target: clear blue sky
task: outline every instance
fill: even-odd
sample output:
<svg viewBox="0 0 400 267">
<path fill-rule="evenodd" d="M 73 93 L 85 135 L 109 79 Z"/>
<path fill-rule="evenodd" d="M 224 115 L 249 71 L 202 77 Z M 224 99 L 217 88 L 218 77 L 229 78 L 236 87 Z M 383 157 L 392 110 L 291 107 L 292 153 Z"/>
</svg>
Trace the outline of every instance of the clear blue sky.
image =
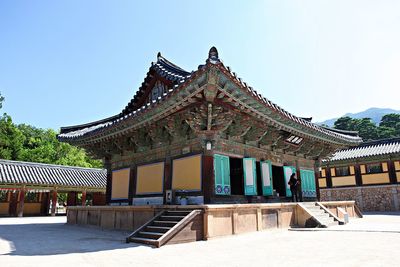
<svg viewBox="0 0 400 267">
<path fill-rule="evenodd" d="M 1 0 L 0 5 L 0 92 L 7 98 L 2 111 L 10 114 L 16 123 L 27 123 L 40 127 L 57 129 L 61 126 L 85 123 L 117 114 L 124 108 L 142 82 L 151 62 L 156 60 L 156 55 L 159 50 L 164 56 L 187 70 L 192 70 L 205 61 L 209 48 L 215 44 L 224 63 L 232 68 L 245 81 L 268 98 L 298 116 L 313 116 L 315 122 L 350 112 L 358 112 L 370 107 L 384 107 L 400 109 L 400 1 L 277 1 L 141 1 L 29 1 Z"/>
</svg>

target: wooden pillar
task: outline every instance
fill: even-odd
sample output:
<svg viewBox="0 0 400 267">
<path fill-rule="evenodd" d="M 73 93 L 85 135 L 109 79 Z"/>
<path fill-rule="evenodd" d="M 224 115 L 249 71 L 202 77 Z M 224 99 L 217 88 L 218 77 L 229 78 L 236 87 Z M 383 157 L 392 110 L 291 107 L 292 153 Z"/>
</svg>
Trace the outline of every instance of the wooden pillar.
<svg viewBox="0 0 400 267">
<path fill-rule="evenodd" d="M 359 165 L 358 163 L 354 165 L 355 171 L 355 175 L 356 185 L 358 186 L 362 186 L 362 176 L 360 167 L 360 163 Z"/>
<path fill-rule="evenodd" d="M 166 195 L 165 191 L 167 190 L 171 190 L 172 188 L 172 161 L 170 157 L 168 155 L 165 160 L 164 173 L 164 193 L 163 191 L 164 199 L 164 204 L 166 204 Z M 176 200 L 172 199 L 172 203 L 174 203 L 174 201 Z M 172 197 L 174 197 L 174 194 L 172 194 Z"/>
<path fill-rule="evenodd" d="M 18 211 L 18 217 L 23 217 L 24 204 L 25 192 L 25 188 L 22 188 L 19 193 Z"/>
<path fill-rule="evenodd" d="M 12 216 L 17 216 L 18 198 L 18 191 L 12 191 L 11 193 L 10 191 L 9 210 L 9 215 Z"/>
<path fill-rule="evenodd" d="M 104 159 L 104 166 L 107 171 L 106 184 L 106 204 L 109 205 L 111 201 L 112 183 L 112 175 L 111 164 L 111 160 L 110 156 L 106 156 Z"/>
<path fill-rule="evenodd" d="M 133 199 L 136 194 L 136 181 L 135 176 L 136 178 L 136 173 L 137 169 L 135 165 L 132 165 L 130 168 L 129 182 L 128 197 L 128 205 L 133 205 Z"/>
<path fill-rule="evenodd" d="M 395 161 L 391 160 L 386 163 L 388 163 L 388 167 L 390 183 L 395 184 L 397 183 L 397 176 L 395 168 L 394 162 Z"/>
<path fill-rule="evenodd" d="M 57 190 L 54 189 L 52 192 L 52 196 L 51 203 L 52 203 L 51 208 L 51 216 L 55 216 L 56 212 L 57 198 Z"/>
<path fill-rule="evenodd" d="M 320 171 L 319 170 L 319 169 L 321 165 L 321 159 L 318 158 L 315 162 L 314 165 L 314 181 L 316 188 L 316 196 L 318 201 L 320 201 L 320 196 L 319 179 L 318 181 Z"/>
<path fill-rule="evenodd" d="M 86 206 L 86 191 L 82 191 L 81 204 L 82 206 Z"/>
<path fill-rule="evenodd" d="M 326 178 L 327 188 L 332 188 L 332 178 L 330 169 L 330 165 L 328 163 L 325 168 Z"/>
<path fill-rule="evenodd" d="M 202 170 L 202 187 L 204 198 L 204 204 L 210 204 L 212 200 L 212 198 L 214 194 L 214 163 L 213 159 L 214 160 L 212 155 L 204 155 L 203 158 L 202 165 L 203 163 Z"/>
<path fill-rule="evenodd" d="M 77 196 L 76 192 L 68 192 L 67 195 L 67 206 L 76 206 L 77 200 Z"/>
</svg>

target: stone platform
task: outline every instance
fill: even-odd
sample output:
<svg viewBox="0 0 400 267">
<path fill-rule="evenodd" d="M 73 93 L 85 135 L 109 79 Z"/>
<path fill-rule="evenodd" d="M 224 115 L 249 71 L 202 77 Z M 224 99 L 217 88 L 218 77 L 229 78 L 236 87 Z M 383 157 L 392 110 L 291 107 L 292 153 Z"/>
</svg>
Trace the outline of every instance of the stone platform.
<svg viewBox="0 0 400 267">
<path fill-rule="evenodd" d="M 298 203 L 269 203 L 267 204 L 235 204 L 193 205 L 181 206 L 171 205 L 149 206 L 90 206 L 84 207 L 80 206 L 68 207 L 67 214 L 67 223 L 72 224 L 92 226 L 108 229 L 112 229 L 129 231 L 133 231 L 152 219 L 157 214 L 164 210 L 192 210 L 194 209 L 202 211 L 202 222 L 194 228 L 190 229 L 201 235 L 203 240 L 205 240 L 216 237 L 273 229 L 286 229 L 292 227 L 304 227 L 306 222 L 311 216 L 305 212 Z M 354 201 L 336 201 L 323 203 L 333 214 L 338 214 L 337 210 L 340 208 L 348 213 L 349 217 L 360 217 Z"/>
</svg>

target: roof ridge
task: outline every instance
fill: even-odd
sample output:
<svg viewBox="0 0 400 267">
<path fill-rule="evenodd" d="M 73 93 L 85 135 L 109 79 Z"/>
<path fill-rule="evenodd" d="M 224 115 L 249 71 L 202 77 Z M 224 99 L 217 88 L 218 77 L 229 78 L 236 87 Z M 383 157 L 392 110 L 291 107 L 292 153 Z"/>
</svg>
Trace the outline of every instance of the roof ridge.
<svg viewBox="0 0 400 267">
<path fill-rule="evenodd" d="M 279 105 L 273 102 L 267 98 L 258 93 L 254 88 L 250 86 L 240 78 L 237 75 L 229 66 L 225 66 L 222 62 L 218 62 L 218 65 L 222 66 L 241 86 L 245 88 L 249 91 L 256 97 L 262 101 L 266 106 L 270 108 L 270 104 L 275 107 L 273 109 L 277 110 L 284 116 L 300 124 L 303 124 L 303 126 L 307 126 L 317 130 L 322 129 L 319 131 L 324 132 L 328 131 L 332 135 L 335 137 L 345 137 L 349 139 L 348 141 L 353 140 L 353 141 L 358 139 L 363 140 L 357 135 L 355 136 L 350 134 L 342 133 L 339 131 L 331 130 L 303 118 L 295 115 L 292 113 L 284 109 Z"/>
<path fill-rule="evenodd" d="M 104 171 L 107 169 L 96 168 L 82 167 L 76 166 L 62 165 L 43 163 L 37 162 L 19 161 L 14 160 L 0 159 L 0 164 L 5 163 L 19 165 L 17 164 L 31 165 L 35 166 L 52 167 L 62 168 L 69 169 L 78 169 L 94 171 L 94 170 L 99 171 Z"/>
<path fill-rule="evenodd" d="M 157 62 L 163 62 L 165 64 L 169 65 L 169 66 L 174 68 L 179 71 L 185 72 L 187 75 L 191 73 L 192 72 L 189 72 L 175 64 L 170 61 L 164 57 L 162 56 L 160 52 L 158 52 L 157 57 Z"/>
</svg>

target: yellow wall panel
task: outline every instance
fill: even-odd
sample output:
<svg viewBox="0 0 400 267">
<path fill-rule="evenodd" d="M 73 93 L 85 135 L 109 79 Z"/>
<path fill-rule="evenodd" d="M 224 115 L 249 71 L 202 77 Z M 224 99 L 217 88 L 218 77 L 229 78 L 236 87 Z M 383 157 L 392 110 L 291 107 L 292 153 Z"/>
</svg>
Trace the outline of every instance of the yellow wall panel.
<svg viewBox="0 0 400 267">
<path fill-rule="evenodd" d="M 400 182 L 400 171 L 397 171 L 396 174 L 397 178 L 397 182 Z"/>
<path fill-rule="evenodd" d="M 380 173 L 376 174 L 368 174 L 362 175 L 362 183 L 365 184 L 379 184 L 390 183 L 389 176 L 389 174 L 387 173 Z"/>
<path fill-rule="evenodd" d="M 318 178 L 318 183 L 320 188 L 323 188 L 327 186 L 326 182 L 326 178 L 320 178 L 319 180 Z"/>
<path fill-rule="evenodd" d="M 343 186 L 352 185 L 356 185 L 356 183 L 355 176 L 341 176 L 343 177 L 338 177 L 332 178 L 332 186 Z"/>
<path fill-rule="evenodd" d="M 181 158 L 173 160 L 173 165 L 172 170 L 173 168 L 172 181 L 172 189 L 176 190 L 180 190 L 197 191 L 201 190 L 201 155 L 188 156 L 190 157 Z"/>
<path fill-rule="evenodd" d="M 326 172 L 325 168 L 322 168 L 321 171 L 321 177 L 326 177 Z"/>
<path fill-rule="evenodd" d="M 365 174 L 366 172 L 366 166 L 364 165 L 360 165 L 360 168 L 361 174 Z"/>
<path fill-rule="evenodd" d="M 387 172 L 388 170 L 388 164 L 385 162 L 383 162 L 382 165 L 382 170 L 383 172 Z"/>
<path fill-rule="evenodd" d="M 9 211 L 9 203 L 0 203 L 0 215 L 7 215 Z"/>
<path fill-rule="evenodd" d="M 396 161 L 394 162 L 395 170 L 400 170 L 400 161 Z"/>
<path fill-rule="evenodd" d="M 157 163 L 139 166 L 137 168 L 137 181 L 136 194 L 152 194 L 163 193 L 163 188 L 164 166 L 164 162 L 159 162 Z"/>
<path fill-rule="evenodd" d="M 27 215 L 40 214 L 41 210 L 41 203 L 24 203 L 24 206 L 23 211 L 24 215 Z"/>
<path fill-rule="evenodd" d="M 131 169 L 127 168 L 126 169 L 116 170 L 112 172 L 112 189 L 111 198 L 114 199 L 126 199 L 128 198 L 129 190 L 129 184 L 130 170 Z"/>
<path fill-rule="evenodd" d="M 335 168 L 330 168 L 331 174 L 332 177 L 336 176 Z"/>
<path fill-rule="evenodd" d="M 353 166 L 351 166 L 349 167 L 350 175 L 354 175 L 355 173 L 355 167 Z"/>
</svg>

